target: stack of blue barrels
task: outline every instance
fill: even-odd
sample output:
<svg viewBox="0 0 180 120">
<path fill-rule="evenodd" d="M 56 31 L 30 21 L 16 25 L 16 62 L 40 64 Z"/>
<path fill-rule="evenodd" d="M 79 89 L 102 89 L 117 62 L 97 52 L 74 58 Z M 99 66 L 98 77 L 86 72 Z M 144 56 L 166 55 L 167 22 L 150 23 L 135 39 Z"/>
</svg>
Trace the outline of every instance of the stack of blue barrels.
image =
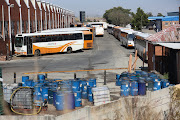
<svg viewBox="0 0 180 120">
<path fill-rule="evenodd" d="M 130 96 L 135 96 L 142 95 L 140 96 L 146 95 L 146 91 L 155 91 L 168 87 L 170 84 L 168 80 L 166 79 L 160 79 L 160 77 L 156 74 L 152 72 L 149 73 L 144 71 L 136 71 L 133 73 L 124 72 L 120 74 L 117 74 L 116 77 L 116 86 L 120 86 L 121 90 L 120 95 L 123 96 L 127 96 L 132 95 Z"/>
<path fill-rule="evenodd" d="M 93 102 L 93 98 L 92 89 L 94 87 L 96 87 L 96 79 L 91 79 L 87 80 L 78 78 L 74 80 L 75 79 L 69 80 L 61 80 L 57 79 L 49 80 L 45 80 L 45 76 L 43 74 L 39 74 L 38 76 L 38 80 L 36 81 L 29 79 L 29 76 L 22 76 L 22 86 L 26 86 L 34 88 L 33 100 L 36 106 L 38 106 L 42 105 L 42 103 L 47 101 L 49 103 L 47 104 L 52 104 L 55 106 L 56 110 L 60 111 L 68 109 L 68 110 L 75 109 L 75 107 L 81 107 L 82 105 L 82 99 L 88 99 L 89 102 Z"/>
</svg>

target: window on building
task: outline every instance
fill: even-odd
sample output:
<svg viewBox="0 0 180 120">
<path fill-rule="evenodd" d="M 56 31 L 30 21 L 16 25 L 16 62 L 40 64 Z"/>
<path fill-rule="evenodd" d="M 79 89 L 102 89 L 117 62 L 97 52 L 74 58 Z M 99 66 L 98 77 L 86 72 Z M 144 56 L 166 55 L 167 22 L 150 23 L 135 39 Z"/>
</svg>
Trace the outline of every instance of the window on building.
<svg viewBox="0 0 180 120">
<path fill-rule="evenodd" d="M 11 34 L 14 35 L 15 35 L 14 30 L 14 21 L 11 21 Z"/>
<path fill-rule="evenodd" d="M 165 26 L 168 26 L 168 22 L 165 22 Z"/>
<path fill-rule="evenodd" d="M 22 21 L 22 33 L 24 33 L 25 32 L 24 27 L 24 21 Z"/>
<path fill-rule="evenodd" d="M 2 34 L 2 21 L 0 21 L 0 34 Z"/>
<path fill-rule="evenodd" d="M 19 21 L 17 21 L 17 34 L 19 34 Z"/>
</svg>

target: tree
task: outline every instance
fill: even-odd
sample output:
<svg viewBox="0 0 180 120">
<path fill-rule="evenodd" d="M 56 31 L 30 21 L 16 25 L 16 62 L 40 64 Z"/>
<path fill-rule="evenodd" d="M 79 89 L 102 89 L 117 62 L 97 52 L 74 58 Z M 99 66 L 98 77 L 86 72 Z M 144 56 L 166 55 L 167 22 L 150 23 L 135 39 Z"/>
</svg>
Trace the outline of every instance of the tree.
<svg viewBox="0 0 180 120">
<path fill-rule="evenodd" d="M 133 14 L 133 18 L 131 23 L 133 23 L 130 25 L 133 25 L 131 26 L 137 30 L 141 30 L 142 27 L 147 25 L 149 23 L 148 19 L 148 15 L 145 13 L 144 12 L 140 7 L 136 9 L 138 10 L 137 11 L 135 15 L 133 12 L 132 16 Z"/>
<path fill-rule="evenodd" d="M 131 19 L 131 18 L 130 14 L 131 15 L 130 9 L 125 9 L 121 7 L 114 7 L 114 8 L 107 10 L 106 11 L 103 16 L 103 18 L 105 18 L 107 22 L 111 24 L 119 25 L 123 26 L 121 25 L 126 25 L 130 23 Z"/>
<path fill-rule="evenodd" d="M 163 14 L 162 13 L 158 13 L 157 16 L 163 16 Z"/>
<path fill-rule="evenodd" d="M 153 16 L 151 12 L 149 12 L 147 13 L 148 17 L 149 17 Z"/>
</svg>

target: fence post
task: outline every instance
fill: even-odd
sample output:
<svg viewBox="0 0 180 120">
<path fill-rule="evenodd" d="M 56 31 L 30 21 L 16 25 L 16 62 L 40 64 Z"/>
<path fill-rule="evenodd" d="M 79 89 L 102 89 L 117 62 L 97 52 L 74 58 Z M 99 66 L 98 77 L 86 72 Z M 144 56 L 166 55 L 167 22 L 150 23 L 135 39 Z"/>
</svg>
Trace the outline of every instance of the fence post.
<svg viewBox="0 0 180 120">
<path fill-rule="evenodd" d="M 45 73 L 45 80 L 47 80 L 47 73 Z"/>
<path fill-rule="evenodd" d="M 16 72 L 14 72 L 14 83 L 16 83 Z"/>
<path fill-rule="evenodd" d="M 76 73 L 74 73 L 74 79 L 76 79 Z"/>
<path fill-rule="evenodd" d="M 104 85 L 106 85 L 106 70 L 104 70 Z"/>
</svg>

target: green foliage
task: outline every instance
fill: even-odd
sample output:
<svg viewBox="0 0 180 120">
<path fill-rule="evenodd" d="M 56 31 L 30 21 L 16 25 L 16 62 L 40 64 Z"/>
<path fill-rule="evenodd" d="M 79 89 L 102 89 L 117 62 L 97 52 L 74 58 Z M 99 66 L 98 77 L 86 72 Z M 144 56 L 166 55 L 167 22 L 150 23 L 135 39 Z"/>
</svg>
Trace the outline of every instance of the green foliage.
<svg viewBox="0 0 180 120">
<path fill-rule="evenodd" d="M 169 79 L 169 73 L 164 73 L 163 78 L 164 79 Z"/>
<path fill-rule="evenodd" d="M 158 13 L 157 16 L 163 16 L 163 14 L 162 13 Z"/>
<path fill-rule="evenodd" d="M 125 25 L 129 24 L 131 20 L 131 16 L 130 16 L 131 14 L 130 9 L 125 9 L 121 7 L 114 7 L 114 8 L 107 10 L 106 11 L 103 16 L 103 18 L 105 18 L 108 23 L 116 25 Z"/>
<path fill-rule="evenodd" d="M 131 22 L 132 23 L 132 27 L 137 30 L 141 30 L 141 21 L 142 23 L 142 27 L 147 25 L 149 23 L 148 18 L 148 17 L 150 14 L 149 15 L 147 14 L 139 7 L 138 9 L 137 7 L 137 12 L 135 15 L 134 13 L 132 14 L 133 18 Z"/>
</svg>

